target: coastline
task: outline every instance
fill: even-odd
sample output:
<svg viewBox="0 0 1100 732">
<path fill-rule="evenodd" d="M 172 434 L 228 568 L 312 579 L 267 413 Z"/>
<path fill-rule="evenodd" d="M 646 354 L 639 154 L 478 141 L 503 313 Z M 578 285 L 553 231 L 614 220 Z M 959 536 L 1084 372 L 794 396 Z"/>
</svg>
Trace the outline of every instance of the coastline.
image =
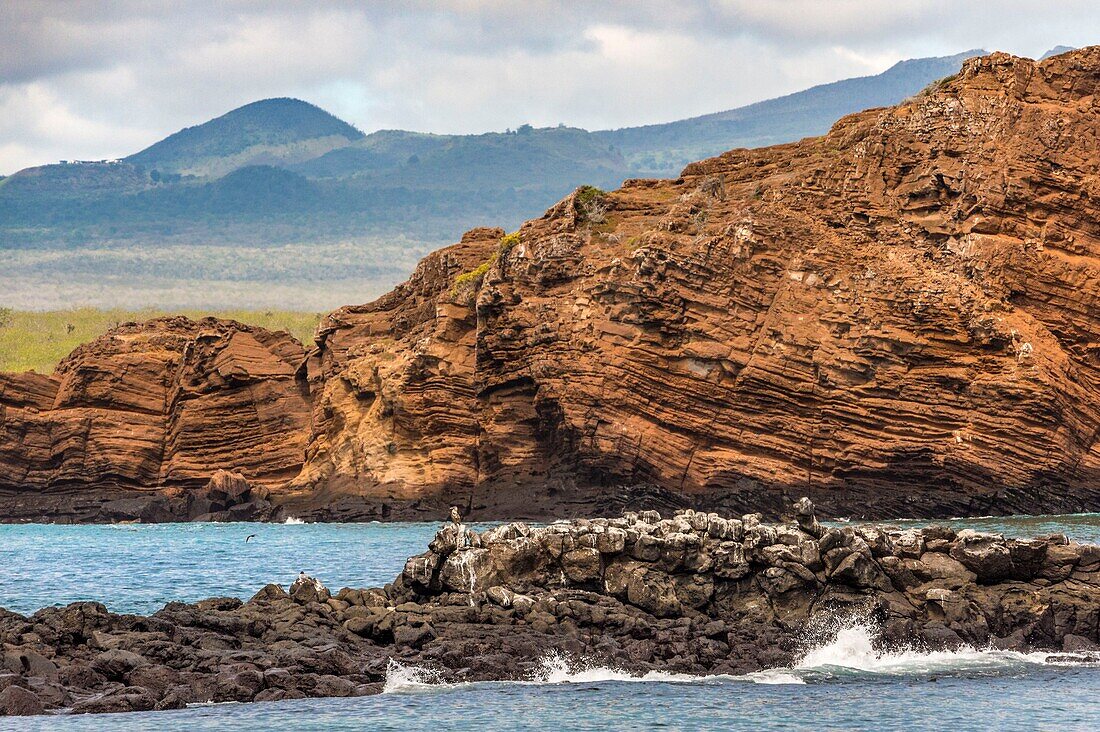
<svg viewBox="0 0 1100 732">
<path fill-rule="evenodd" d="M 15 490 L 0 487 L 0 523 L 41 523 L 80 524 L 260 521 L 280 523 L 291 517 L 313 523 L 435 521 L 457 502 L 471 521 L 546 521 L 600 517 L 652 508 L 667 513 L 688 509 L 723 514 L 760 513 L 765 520 L 779 520 L 796 496 L 810 496 L 822 518 L 873 521 L 908 520 L 942 520 L 965 517 L 1087 513 L 1100 511 L 1100 488 L 1071 492 L 999 489 L 979 494 L 931 484 L 914 493 L 884 492 L 875 484 L 851 487 L 811 489 L 801 486 L 755 484 L 739 492 L 684 493 L 649 484 L 607 486 L 584 485 L 540 491 L 517 485 L 481 491 L 403 499 L 344 492 L 312 492 L 282 493 L 245 483 L 233 488 L 235 474 L 227 473 L 200 488 L 60 486 L 44 490 Z"/>
<path fill-rule="evenodd" d="M 439 531 L 426 553 L 409 558 L 401 575 L 382 588 L 329 590 L 303 576 L 287 590 L 270 584 L 246 602 L 231 597 L 172 604 L 149 616 L 114 614 L 92 601 L 42 610 L 27 617 L 0 610 L 5 672 L 0 670 L 0 704 L 22 700 L 24 710 L 90 712 L 165 709 L 206 701 L 250 701 L 378 693 L 394 660 L 406 668 L 430 669 L 432 679 L 443 682 L 530 679 L 550 653 L 642 676 L 648 672 L 739 675 L 789 666 L 813 645 L 855 623 L 874 629 L 877 649 L 949 650 L 964 647 L 1060 652 L 1067 659 L 1090 659 L 1097 649 L 1100 602 L 1100 546 L 1070 543 L 1062 536 L 1014 539 L 943 527 L 897 530 L 866 526 L 824 527 L 808 501 L 799 501 L 792 521 L 768 525 L 756 515 L 728 518 L 686 510 L 664 520 L 653 510 L 617 518 L 561 522 L 534 529 L 518 522 L 479 532 L 450 524 Z"/>
</svg>

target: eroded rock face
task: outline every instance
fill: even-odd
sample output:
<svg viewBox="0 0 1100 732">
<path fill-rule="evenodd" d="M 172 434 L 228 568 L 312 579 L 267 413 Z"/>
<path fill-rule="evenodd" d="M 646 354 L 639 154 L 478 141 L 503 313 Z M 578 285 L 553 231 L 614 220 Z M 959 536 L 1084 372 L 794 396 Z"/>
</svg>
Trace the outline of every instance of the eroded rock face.
<svg viewBox="0 0 1100 732">
<path fill-rule="evenodd" d="M 165 516 L 191 518 L 252 500 L 253 487 L 281 482 L 299 472 L 309 429 L 309 399 L 293 376 L 305 355 L 302 346 L 289 335 L 211 318 L 198 321 L 178 317 L 124 325 L 71 353 L 49 377 L 35 374 L 0 374 L 0 504 L 7 519 L 46 514 L 56 519 L 137 518 L 168 520 Z M 203 511 L 178 499 L 205 487 L 195 498 L 209 499 Z M 134 489 L 168 491 L 153 504 Z"/>
<path fill-rule="evenodd" d="M 504 241 L 499 230 L 474 230 L 460 244 L 427 257 L 409 282 L 375 303 L 331 314 L 305 371 L 315 398 L 315 427 L 304 472 L 293 482 L 307 506 L 310 491 L 361 496 L 365 502 L 418 501 L 433 511 L 462 499 L 484 515 L 554 515 L 550 507 L 585 510 L 615 499 L 607 486 L 648 484 L 685 505 L 778 513 L 786 496 L 808 493 L 830 515 L 897 516 L 1096 509 L 1100 504 L 1100 211 L 1093 191 L 1100 162 L 1097 128 L 1100 46 L 1039 62 L 998 54 L 968 61 L 959 75 L 894 108 L 846 116 L 823 138 L 758 150 L 738 150 L 689 166 L 676 181 L 632 181 L 602 197 L 582 190 Z"/>
<path fill-rule="evenodd" d="M 1059 662 L 1100 660 L 1100 546 L 1070 544 L 1062 535 L 1022 540 L 939 527 L 905 530 L 868 526 L 821 528 L 808 501 L 799 503 L 796 522 L 767 525 L 754 516 L 727 517 L 688 510 L 666 519 L 655 513 L 557 523 L 543 528 L 512 523 L 456 541 L 456 527 L 446 526 L 425 554 L 410 558 L 400 576 L 383 588 L 341 590 L 333 596 L 317 579 L 302 574 L 288 592 L 270 584 L 247 602 L 219 597 L 189 605 L 173 603 L 149 617 L 110 614 L 98 602 L 44 609 L 27 618 L 0 610 L 0 714 L 28 714 L 56 708 L 93 712 L 176 708 L 188 703 L 353 695 L 378 692 L 392 661 L 429 667 L 443 681 L 532 679 L 548 655 L 565 655 L 580 664 L 598 664 L 638 674 L 659 670 L 693 674 L 736 674 L 790 665 L 849 622 L 868 627 L 881 650 L 979 648 L 1064 651 Z"/>
<path fill-rule="evenodd" d="M 596 515 L 633 507 L 688 507 L 778 515 L 792 497 L 809 494 L 826 515 L 892 517 L 1095 510 L 1100 508 L 1100 222 L 1097 198 L 1100 46 L 1035 61 L 1000 54 L 969 60 L 958 75 L 895 107 L 847 116 L 826 136 L 766 149 L 738 150 L 688 166 L 677 181 L 629 181 L 610 194 L 583 188 L 513 235 L 482 228 L 424 259 L 408 282 L 371 304 L 342 308 L 328 316 L 306 361 L 290 338 L 233 325 L 178 320 L 125 328 L 76 352 L 53 376 L 0 375 L 0 488 L 23 491 L 4 513 L 32 515 L 36 491 L 96 486 L 100 496 L 91 507 L 70 496 L 66 516 L 132 516 L 102 509 L 103 496 L 125 500 L 127 488 L 203 484 L 218 467 L 273 486 L 285 513 L 321 520 L 437 516 L 457 502 L 476 519 Z"/>
</svg>

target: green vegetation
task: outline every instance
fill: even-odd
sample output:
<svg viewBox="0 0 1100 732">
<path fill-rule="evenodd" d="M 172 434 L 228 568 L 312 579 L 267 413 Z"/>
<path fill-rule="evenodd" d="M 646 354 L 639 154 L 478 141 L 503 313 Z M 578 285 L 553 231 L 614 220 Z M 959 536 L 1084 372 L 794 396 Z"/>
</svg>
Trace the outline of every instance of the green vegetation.
<svg viewBox="0 0 1100 732">
<path fill-rule="evenodd" d="M 493 265 L 505 254 L 521 242 L 520 232 L 516 231 L 501 237 L 497 250 L 485 261 L 472 270 L 461 274 L 455 277 L 450 294 L 452 299 L 457 298 L 462 291 L 466 289 L 475 290 L 480 284 L 482 279 Z"/>
<path fill-rule="evenodd" d="M 574 206 L 580 220 L 593 224 L 604 223 L 606 210 L 604 203 L 605 191 L 590 185 L 584 185 L 577 189 L 574 199 Z"/>
<path fill-rule="evenodd" d="M 286 330 L 305 344 L 310 342 L 322 315 L 318 313 L 283 311 L 254 311 L 244 310 L 209 312 L 197 311 L 167 312 L 152 310 L 129 311 L 125 310 L 103 310 L 88 308 L 39 312 L 14 311 L 9 308 L 0 308 L 0 371 L 22 371 L 31 370 L 49 374 L 61 359 L 78 346 L 95 338 L 122 323 L 172 315 L 185 315 L 195 319 L 212 315 L 274 330 Z"/>
<path fill-rule="evenodd" d="M 599 203 L 606 194 L 602 189 L 589 185 L 583 185 L 577 189 L 576 196 L 576 201 L 579 206 L 586 208 L 590 207 Z"/>
<path fill-rule="evenodd" d="M 462 289 L 468 286 L 475 287 L 489 270 L 496 261 L 498 257 L 495 253 L 487 260 L 474 269 L 456 276 L 452 290 L 452 294 L 455 294 Z"/>
</svg>

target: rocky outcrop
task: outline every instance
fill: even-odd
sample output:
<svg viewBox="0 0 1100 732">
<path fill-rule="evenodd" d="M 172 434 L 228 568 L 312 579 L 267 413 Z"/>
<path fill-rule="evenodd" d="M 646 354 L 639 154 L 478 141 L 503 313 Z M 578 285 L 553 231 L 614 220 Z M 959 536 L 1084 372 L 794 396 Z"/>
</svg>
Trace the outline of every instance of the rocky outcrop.
<svg viewBox="0 0 1100 732">
<path fill-rule="evenodd" d="M 301 345 L 289 335 L 212 318 L 196 321 L 180 317 L 124 325 L 71 353 L 50 376 L 34 374 L 0 374 L 0 509 L 5 519 L 97 520 L 194 518 L 266 497 L 266 486 L 287 480 L 299 471 L 309 430 L 310 399 L 293 377 L 305 354 Z"/>
<path fill-rule="evenodd" d="M 618 501 L 616 486 L 650 486 L 670 504 L 778 513 L 787 497 L 807 493 L 830 515 L 893 516 L 1092 510 L 1100 507 L 1100 215 L 1093 193 L 1100 164 L 1096 125 L 1100 46 L 1037 62 L 1000 53 L 968 61 L 960 73 L 897 107 L 844 117 L 827 136 L 759 150 L 738 150 L 690 166 L 674 181 L 635 180 L 608 194 L 585 188 L 507 238 L 498 230 L 479 230 L 423 261 L 411 280 L 374 304 L 341 309 L 327 318 L 303 374 L 314 394 L 314 428 L 303 472 L 293 483 L 302 512 L 358 496 L 364 511 L 411 503 L 432 510 L 459 500 L 481 515 L 533 516 L 596 511 L 601 501 Z"/>
<path fill-rule="evenodd" d="M 124 488 L 203 483 L 219 467 L 271 485 L 279 510 L 320 520 L 435 516 L 456 502 L 474 517 L 529 518 L 596 515 L 625 508 L 680 507 L 777 515 L 793 496 L 809 495 L 828 516 L 897 517 L 1100 510 L 1100 216 L 1095 191 L 1100 164 L 1097 128 L 1100 46 L 1039 61 L 998 54 L 967 61 L 959 74 L 894 107 L 842 118 L 828 135 L 765 149 L 738 150 L 688 166 L 677 180 L 631 180 L 610 194 L 585 187 L 515 233 L 479 228 L 422 261 L 408 282 L 371 304 L 342 308 L 327 317 L 305 362 L 290 339 L 236 326 L 185 323 L 130 326 L 74 354 L 53 377 L 23 375 L 0 378 L 0 484 L 28 499 L 44 488 Z"/>
<path fill-rule="evenodd" d="M 220 597 L 189 605 L 173 603 L 149 617 L 111 614 L 96 602 L 44 609 L 27 618 L 0 610 L 0 711 L 15 714 L 63 708 L 84 712 L 166 709 L 200 701 L 244 701 L 375 693 L 393 661 L 429 668 L 438 680 L 530 679 L 549 654 L 640 673 L 658 669 L 693 674 L 738 674 L 787 665 L 852 620 L 875 628 L 880 648 L 951 649 L 964 646 L 1070 651 L 1059 662 L 1095 659 L 1100 645 L 1100 546 L 1071 544 L 1062 535 L 1022 540 L 939 527 L 901 531 L 884 527 L 822 527 L 806 500 L 797 506 L 795 522 L 763 524 L 758 515 L 727 517 L 688 510 L 666 519 L 651 511 L 610 519 L 575 520 L 536 529 L 514 522 L 479 533 L 451 524 L 440 531 L 425 554 L 410 558 L 399 578 L 382 588 L 341 590 L 333 596 L 317 579 L 302 575 L 287 592 L 271 584 L 247 602 Z"/>
</svg>

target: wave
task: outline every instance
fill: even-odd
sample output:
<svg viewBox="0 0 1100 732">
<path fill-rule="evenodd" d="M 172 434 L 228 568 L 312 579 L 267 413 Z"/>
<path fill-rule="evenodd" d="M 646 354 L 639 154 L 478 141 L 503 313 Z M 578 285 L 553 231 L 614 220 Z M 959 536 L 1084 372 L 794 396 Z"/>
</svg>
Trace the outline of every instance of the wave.
<svg viewBox="0 0 1100 732">
<path fill-rule="evenodd" d="M 386 676 L 382 693 L 412 692 L 430 689 L 450 687 L 456 685 L 444 683 L 439 672 L 426 667 L 403 664 L 391 658 L 388 662 Z"/>
<path fill-rule="evenodd" d="M 852 624 L 840 628 L 832 639 L 808 651 L 794 665 L 739 675 L 698 675 L 653 671 L 640 674 L 554 653 L 544 656 L 528 680 L 507 682 L 482 682 L 527 685 L 588 684 L 603 682 L 696 684 L 742 683 L 798 685 L 833 682 L 872 677 L 936 677 L 948 675 L 997 675 L 1022 672 L 1035 668 L 1051 666 L 1100 666 L 1100 652 L 1021 652 L 963 647 L 953 651 L 927 651 L 908 649 L 879 651 L 875 649 L 875 631 L 865 624 Z M 429 668 L 402 664 L 391 659 L 382 693 L 399 693 L 461 687 L 471 684 L 443 682 L 443 673 Z"/>
<path fill-rule="evenodd" d="M 291 516 L 288 516 L 282 523 L 286 525 L 302 525 L 306 523 L 305 521 L 299 518 Z"/>
<path fill-rule="evenodd" d="M 590 683 L 613 681 L 624 682 L 646 682 L 691 683 L 708 678 L 693 675 L 659 671 L 650 671 L 644 674 L 635 674 L 622 670 L 596 664 L 590 665 L 580 661 L 575 661 L 561 653 L 551 653 L 540 659 L 539 666 L 527 683 L 541 684 Z"/>
<path fill-rule="evenodd" d="M 959 674 L 996 674 L 1025 670 L 1029 667 L 1067 665 L 1085 665 L 1100 664 L 1100 655 L 1096 652 L 1069 653 L 1055 652 L 1034 652 L 1030 653 L 963 646 L 953 651 L 927 651 L 910 648 L 878 651 L 874 647 L 875 634 L 872 628 L 863 624 L 853 624 L 839 628 L 833 640 L 807 652 L 789 671 L 804 679 L 815 680 L 839 677 L 864 676 L 931 676 Z"/>
</svg>

